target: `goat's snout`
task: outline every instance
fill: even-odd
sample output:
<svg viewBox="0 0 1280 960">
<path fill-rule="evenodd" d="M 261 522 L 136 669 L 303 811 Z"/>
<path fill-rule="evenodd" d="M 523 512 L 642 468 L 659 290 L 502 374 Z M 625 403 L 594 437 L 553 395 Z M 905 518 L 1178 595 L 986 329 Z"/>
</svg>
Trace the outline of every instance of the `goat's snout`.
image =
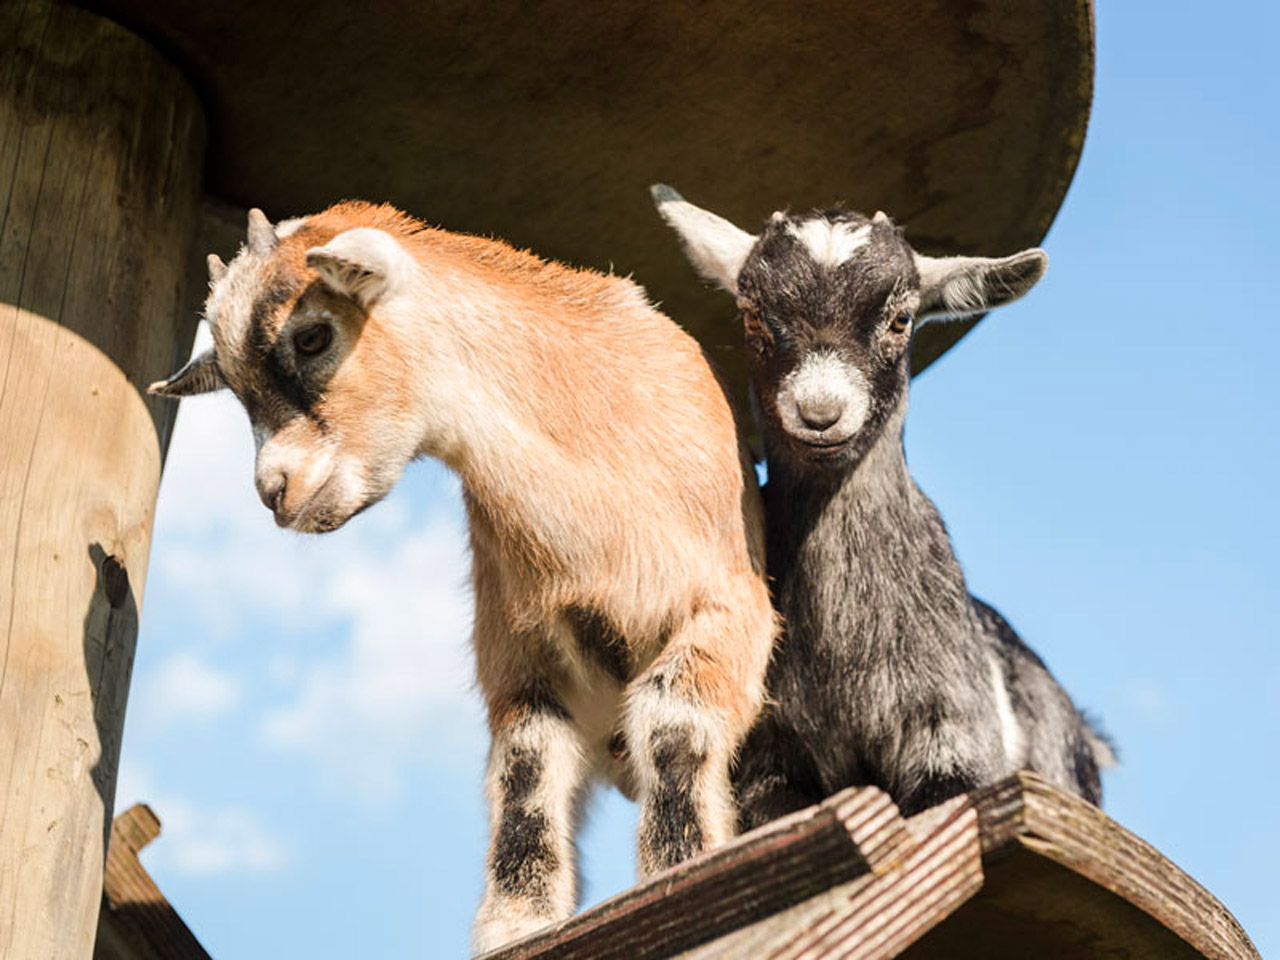
<svg viewBox="0 0 1280 960">
<path fill-rule="evenodd" d="M 819 432 L 824 431 L 837 423 L 844 414 L 846 404 L 844 398 L 829 395 L 815 398 L 797 399 L 796 406 L 800 419 L 807 428 Z"/>
<path fill-rule="evenodd" d="M 287 490 L 288 480 L 287 474 L 281 469 L 277 468 L 260 473 L 255 479 L 258 492 L 263 504 L 278 516 L 284 501 Z"/>
<path fill-rule="evenodd" d="M 830 352 L 817 352 L 805 357 L 799 365 L 782 379 L 776 400 L 778 416 L 784 429 L 803 443 L 822 448 L 832 448 L 849 440 L 863 425 L 869 406 L 869 391 L 865 377 L 856 367 Z"/>
</svg>

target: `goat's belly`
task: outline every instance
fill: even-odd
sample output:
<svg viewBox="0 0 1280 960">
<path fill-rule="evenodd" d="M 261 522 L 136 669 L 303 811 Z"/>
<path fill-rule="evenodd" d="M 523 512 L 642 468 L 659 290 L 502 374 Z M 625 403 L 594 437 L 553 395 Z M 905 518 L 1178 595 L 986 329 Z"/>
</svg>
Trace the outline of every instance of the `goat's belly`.
<svg viewBox="0 0 1280 960">
<path fill-rule="evenodd" d="M 595 676 L 588 682 L 569 682 L 560 689 L 562 701 L 572 717 L 581 737 L 581 743 L 587 764 L 593 775 L 615 786 L 630 799 L 634 799 L 634 779 L 630 771 L 629 758 L 622 735 L 623 686 L 610 678 Z"/>
</svg>

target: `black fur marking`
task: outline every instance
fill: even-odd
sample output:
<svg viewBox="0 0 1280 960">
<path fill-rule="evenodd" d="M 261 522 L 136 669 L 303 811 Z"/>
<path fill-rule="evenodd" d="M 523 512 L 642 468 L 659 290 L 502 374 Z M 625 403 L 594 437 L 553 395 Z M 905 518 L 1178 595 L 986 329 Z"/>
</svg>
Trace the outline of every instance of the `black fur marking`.
<svg viewBox="0 0 1280 960">
<path fill-rule="evenodd" d="M 611 676 L 624 683 L 631 679 L 633 668 L 629 650 L 625 638 L 609 619 L 597 610 L 578 606 L 571 606 L 564 612 L 574 634 L 581 652 L 596 663 Z"/>
<path fill-rule="evenodd" d="M 504 806 L 524 803 L 536 788 L 542 773 L 542 763 L 539 757 L 527 750 L 516 747 L 511 749 L 500 782 Z"/>
<path fill-rule="evenodd" d="M 528 803 L 543 774 L 542 760 L 528 751 L 512 747 L 500 779 L 502 814 L 490 857 L 490 869 L 495 885 L 506 895 L 544 901 L 548 898 L 547 878 L 559 866 L 559 859 L 550 842 L 548 817 Z"/>
<path fill-rule="evenodd" d="M 655 729 L 650 741 L 651 758 L 657 774 L 657 786 L 648 799 L 646 842 L 657 862 L 664 868 L 680 862 L 703 851 L 704 839 L 693 794 L 698 774 L 707 761 L 706 752 L 693 749 L 690 730 L 683 727 L 670 726 Z"/>
<path fill-rule="evenodd" d="M 532 714 L 550 716 L 560 720 L 568 721 L 572 719 L 570 714 L 549 682 L 544 680 L 535 680 L 525 688 L 518 699 L 526 706 Z"/>
<path fill-rule="evenodd" d="M 289 281 L 277 274 L 267 283 L 263 292 L 254 303 L 250 315 L 249 346 L 258 360 L 261 369 L 266 371 L 270 389 L 281 396 L 289 405 L 321 426 L 325 426 L 324 419 L 314 409 L 323 393 L 286 366 L 277 344 L 268 332 L 269 324 L 280 308 L 297 299 L 302 289 L 299 283 Z"/>
</svg>

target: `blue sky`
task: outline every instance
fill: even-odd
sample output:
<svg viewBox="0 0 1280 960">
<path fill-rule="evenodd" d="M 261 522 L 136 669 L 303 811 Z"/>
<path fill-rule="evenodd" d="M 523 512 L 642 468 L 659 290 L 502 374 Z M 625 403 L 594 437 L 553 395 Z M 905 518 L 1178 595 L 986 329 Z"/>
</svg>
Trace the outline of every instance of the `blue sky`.
<svg viewBox="0 0 1280 960">
<path fill-rule="evenodd" d="M 1280 348 L 1273 304 L 1280 268 L 1275 158 L 1280 149 L 1273 64 L 1280 9 L 1244 0 L 1214 5 L 1099 3 L 1095 109 L 1080 169 L 1046 244 L 1053 266 L 1028 299 L 993 315 L 914 385 L 906 441 L 913 471 L 945 515 L 974 592 L 1000 607 L 1079 701 L 1101 718 L 1120 745 L 1124 764 L 1105 779 L 1107 812 L 1167 853 L 1233 909 L 1264 955 L 1280 950 L 1274 865 L 1280 858 L 1280 608 L 1276 474 L 1280 464 L 1280 383 L 1272 369 Z M 218 959 L 463 956 L 479 887 L 485 832 L 480 783 L 486 739 L 470 677 L 464 527 L 456 482 L 434 462 L 415 465 L 389 500 L 330 537 L 306 538 L 277 531 L 251 488 L 252 445 L 244 415 L 226 396 L 184 403 L 161 492 L 123 755 L 118 809 L 140 798 L 153 803 L 165 827 L 143 860 L 195 932 Z M 598 798 L 583 844 L 589 900 L 630 884 L 633 811 L 616 795 Z M 790 198 L 762 198 L 761 216 Z"/>
</svg>

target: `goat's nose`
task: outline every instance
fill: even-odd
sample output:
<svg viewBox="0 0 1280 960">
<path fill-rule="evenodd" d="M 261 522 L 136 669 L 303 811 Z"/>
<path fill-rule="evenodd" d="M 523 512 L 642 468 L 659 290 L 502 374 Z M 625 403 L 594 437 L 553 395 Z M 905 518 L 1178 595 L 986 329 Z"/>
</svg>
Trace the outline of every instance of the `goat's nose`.
<svg viewBox="0 0 1280 960">
<path fill-rule="evenodd" d="M 278 512 L 285 496 L 287 484 L 287 477 L 283 471 L 274 471 L 259 478 L 257 484 L 258 491 L 263 504 L 274 512 Z"/>
<path fill-rule="evenodd" d="M 815 431 L 823 431 L 838 422 L 844 412 L 845 404 L 840 398 L 829 398 L 815 399 L 797 403 L 798 413 L 805 426 Z"/>
</svg>

